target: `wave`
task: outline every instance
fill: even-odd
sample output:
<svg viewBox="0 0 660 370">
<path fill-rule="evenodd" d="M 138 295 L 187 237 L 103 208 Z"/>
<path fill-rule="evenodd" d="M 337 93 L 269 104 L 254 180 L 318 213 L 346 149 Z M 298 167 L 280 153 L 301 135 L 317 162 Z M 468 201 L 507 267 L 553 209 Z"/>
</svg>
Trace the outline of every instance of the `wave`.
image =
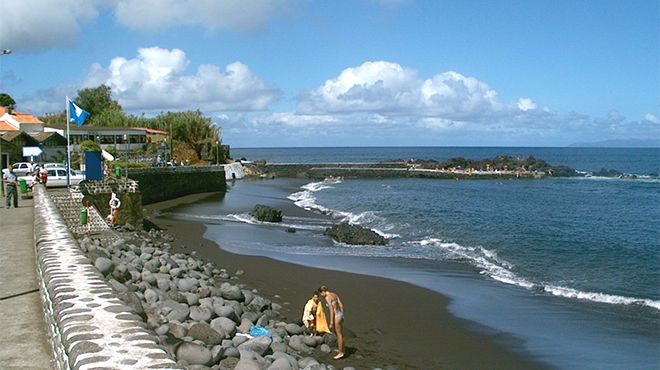
<svg viewBox="0 0 660 370">
<path fill-rule="evenodd" d="M 380 228 L 370 228 L 371 230 L 388 239 L 400 238 L 400 234 L 390 233 L 386 232 L 392 229 L 394 225 L 387 223 L 386 219 L 378 215 L 373 211 L 367 211 L 359 213 L 355 213 L 342 211 L 325 207 L 317 203 L 317 199 L 314 195 L 316 192 L 327 189 L 334 188 L 333 184 L 339 184 L 343 182 L 341 179 L 326 180 L 319 182 L 312 182 L 300 187 L 305 190 L 291 194 L 287 198 L 293 201 L 295 205 L 306 210 L 319 213 L 330 216 L 334 219 L 351 224 L 363 225 L 378 224 Z"/>
<path fill-rule="evenodd" d="M 623 305 L 635 305 L 646 306 L 660 310 L 660 301 L 647 299 L 621 296 L 596 292 L 587 292 L 542 282 L 534 282 L 517 275 L 514 271 L 516 266 L 499 257 L 496 252 L 482 247 L 468 247 L 434 238 L 430 238 L 419 241 L 408 242 L 408 244 L 415 244 L 425 247 L 437 248 L 443 259 L 465 261 L 480 269 L 480 273 L 500 282 L 546 293 L 556 296 L 567 298 L 584 300 L 601 303 Z"/>
</svg>

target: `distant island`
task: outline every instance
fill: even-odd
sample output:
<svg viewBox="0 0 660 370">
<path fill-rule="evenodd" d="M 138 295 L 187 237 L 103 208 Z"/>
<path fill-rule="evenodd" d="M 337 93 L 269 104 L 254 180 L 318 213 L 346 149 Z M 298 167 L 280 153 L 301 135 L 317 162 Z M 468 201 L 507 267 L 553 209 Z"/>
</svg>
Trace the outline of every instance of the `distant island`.
<svg viewBox="0 0 660 370">
<path fill-rule="evenodd" d="M 600 148 L 660 148 L 660 139 L 613 139 L 609 140 L 590 142 L 581 142 L 570 144 L 569 147 Z"/>
</svg>

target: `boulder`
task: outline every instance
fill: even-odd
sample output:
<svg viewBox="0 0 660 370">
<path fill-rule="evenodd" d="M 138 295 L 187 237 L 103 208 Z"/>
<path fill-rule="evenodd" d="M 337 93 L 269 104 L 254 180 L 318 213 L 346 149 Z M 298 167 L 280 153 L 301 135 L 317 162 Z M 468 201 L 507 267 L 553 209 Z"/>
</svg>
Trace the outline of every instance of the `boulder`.
<svg viewBox="0 0 660 370">
<path fill-rule="evenodd" d="M 166 316 L 168 320 L 173 321 L 183 322 L 188 318 L 190 311 L 188 305 L 181 303 L 177 305 L 176 305 Z"/>
<path fill-rule="evenodd" d="M 215 345 L 221 343 L 224 338 L 224 334 L 222 334 L 212 328 L 209 324 L 205 323 L 197 323 L 192 325 L 188 331 L 187 335 L 196 339 L 203 341 L 207 345 Z"/>
<path fill-rule="evenodd" d="M 251 301 L 248 305 L 248 309 L 259 312 L 265 311 L 265 310 L 270 308 L 271 304 L 271 301 L 260 296 L 255 295 Z"/>
<path fill-rule="evenodd" d="M 105 276 L 113 271 L 114 267 L 114 265 L 112 261 L 108 258 L 104 257 L 99 257 L 95 259 L 94 265 L 101 273 L 101 274 Z"/>
<path fill-rule="evenodd" d="M 294 323 L 288 323 L 290 324 L 286 324 L 285 329 L 289 335 L 298 335 L 303 333 L 304 329 L 300 326 Z"/>
<path fill-rule="evenodd" d="M 323 234 L 329 236 L 338 242 L 353 245 L 387 245 L 388 241 L 387 239 L 373 231 L 358 225 L 353 225 L 346 223 L 341 223 L 326 229 Z"/>
<path fill-rule="evenodd" d="M 264 222 L 272 222 L 276 223 L 282 221 L 282 212 L 271 207 L 257 204 L 251 214 L 254 217 L 258 220 Z"/>
<path fill-rule="evenodd" d="M 229 300 L 242 301 L 244 298 L 242 291 L 239 287 L 228 283 L 222 283 L 220 287 L 221 292 L 221 296 L 225 299 Z"/>
<path fill-rule="evenodd" d="M 235 335 L 237 330 L 236 323 L 228 318 L 224 317 L 219 317 L 212 320 L 210 324 L 212 328 L 230 338 Z"/>
<path fill-rule="evenodd" d="M 192 306 L 190 309 L 190 318 L 195 321 L 200 322 L 207 322 L 211 319 L 213 312 L 209 307 L 205 306 Z"/>
<path fill-rule="evenodd" d="M 313 350 L 304 343 L 303 335 L 297 335 L 291 337 L 288 344 L 291 348 L 299 352 L 304 353 L 309 353 Z"/>
<path fill-rule="evenodd" d="M 264 336 L 260 336 L 251 339 L 237 346 L 240 351 L 247 350 L 254 352 L 262 356 L 266 354 L 269 351 L 272 340 L 271 338 Z"/>
<path fill-rule="evenodd" d="M 212 356 L 211 351 L 207 348 L 201 345 L 193 343 L 188 342 L 184 342 L 176 349 L 176 355 L 178 360 L 183 360 L 188 362 L 188 364 L 195 365 L 207 365 L 211 362 Z"/>
</svg>

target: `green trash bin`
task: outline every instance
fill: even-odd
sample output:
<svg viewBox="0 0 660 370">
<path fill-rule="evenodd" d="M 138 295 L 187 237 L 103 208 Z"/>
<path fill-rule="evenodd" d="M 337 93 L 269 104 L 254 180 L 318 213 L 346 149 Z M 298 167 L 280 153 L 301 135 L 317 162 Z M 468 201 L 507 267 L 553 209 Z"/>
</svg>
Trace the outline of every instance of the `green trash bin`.
<svg viewBox="0 0 660 370">
<path fill-rule="evenodd" d="M 87 208 L 83 208 L 80 214 L 80 224 L 82 225 L 86 225 L 88 221 L 88 210 Z"/>
<path fill-rule="evenodd" d="M 121 179 L 121 174 L 122 168 L 120 166 L 116 166 L 115 169 L 115 177 L 119 179 L 120 177 Z"/>
<path fill-rule="evenodd" d="M 19 183 L 20 189 L 22 194 L 27 194 L 27 184 L 25 179 L 19 179 Z"/>
</svg>

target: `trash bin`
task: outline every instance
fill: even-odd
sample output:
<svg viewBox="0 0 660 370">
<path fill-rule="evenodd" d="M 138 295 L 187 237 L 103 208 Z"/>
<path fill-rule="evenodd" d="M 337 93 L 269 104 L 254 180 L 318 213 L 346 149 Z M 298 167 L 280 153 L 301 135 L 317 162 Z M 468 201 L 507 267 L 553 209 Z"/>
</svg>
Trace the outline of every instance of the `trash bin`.
<svg viewBox="0 0 660 370">
<path fill-rule="evenodd" d="M 88 212 L 87 208 L 83 208 L 81 211 L 80 216 L 80 224 L 82 225 L 86 225 L 88 220 Z"/>
<path fill-rule="evenodd" d="M 121 174 L 122 168 L 120 166 L 116 166 L 115 169 L 115 177 L 117 178 L 121 178 Z"/>
<path fill-rule="evenodd" d="M 19 179 L 19 184 L 21 191 L 21 193 L 26 194 L 27 194 L 27 184 L 25 179 Z"/>
</svg>

